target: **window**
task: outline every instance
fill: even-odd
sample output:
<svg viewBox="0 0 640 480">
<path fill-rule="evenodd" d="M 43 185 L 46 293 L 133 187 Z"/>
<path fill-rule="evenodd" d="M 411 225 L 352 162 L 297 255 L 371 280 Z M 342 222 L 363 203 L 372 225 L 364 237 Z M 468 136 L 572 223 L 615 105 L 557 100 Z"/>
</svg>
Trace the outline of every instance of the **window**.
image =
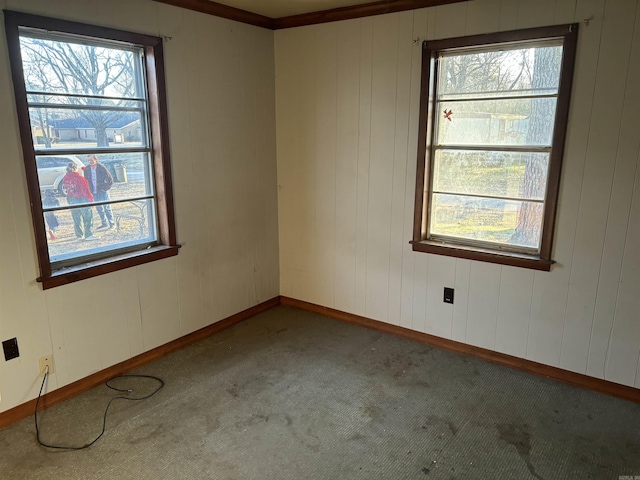
<svg viewBox="0 0 640 480">
<path fill-rule="evenodd" d="M 413 250 L 550 271 L 553 233 L 576 45 L 577 25 L 558 26 L 424 42 L 423 53 L 419 143 L 413 242 Z"/>
<path fill-rule="evenodd" d="M 166 112 L 162 42 L 160 38 L 14 12 L 4 11 L 12 75 L 41 276 L 39 280 L 45 289 L 178 254 L 174 221 Z"/>
</svg>

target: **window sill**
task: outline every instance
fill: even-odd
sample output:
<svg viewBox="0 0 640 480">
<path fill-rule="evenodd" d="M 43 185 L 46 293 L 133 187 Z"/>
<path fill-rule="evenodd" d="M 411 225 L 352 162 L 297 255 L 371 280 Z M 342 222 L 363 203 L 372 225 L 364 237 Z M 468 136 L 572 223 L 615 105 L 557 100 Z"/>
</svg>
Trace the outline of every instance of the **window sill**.
<svg viewBox="0 0 640 480">
<path fill-rule="evenodd" d="M 174 246 L 157 246 L 148 248 L 144 250 L 123 254 L 104 259 L 89 262 L 84 264 L 55 271 L 50 276 L 37 278 L 37 281 L 41 283 L 44 290 L 105 274 L 177 255 L 180 245 Z"/>
<path fill-rule="evenodd" d="M 503 252 L 475 247 L 470 247 L 462 245 L 445 244 L 438 242 L 424 240 L 419 242 L 411 241 L 413 251 L 416 251 L 486 262 L 519 267 L 543 271 L 550 271 L 554 261 L 540 258 L 539 256 L 510 252 Z"/>
</svg>

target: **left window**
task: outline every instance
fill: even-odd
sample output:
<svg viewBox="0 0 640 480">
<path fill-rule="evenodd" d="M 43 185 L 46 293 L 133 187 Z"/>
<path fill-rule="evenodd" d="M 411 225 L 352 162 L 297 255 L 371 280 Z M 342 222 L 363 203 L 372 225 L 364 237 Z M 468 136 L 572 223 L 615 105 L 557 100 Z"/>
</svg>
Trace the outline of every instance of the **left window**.
<svg viewBox="0 0 640 480">
<path fill-rule="evenodd" d="M 39 280 L 45 289 L 175 255 L 178 251 L 174 224 L 167 123 L 162 42 L 162 38 L 4 10 L 7 37 L 28 189 L 41 276 Z"/>
</svg>

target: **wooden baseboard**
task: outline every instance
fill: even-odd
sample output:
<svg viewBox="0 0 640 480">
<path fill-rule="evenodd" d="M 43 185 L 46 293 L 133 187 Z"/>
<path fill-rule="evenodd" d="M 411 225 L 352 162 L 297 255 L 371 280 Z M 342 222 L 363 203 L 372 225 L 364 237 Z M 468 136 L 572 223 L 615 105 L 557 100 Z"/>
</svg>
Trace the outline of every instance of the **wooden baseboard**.
<svg viewBox="0 0 640 480">
<path fill-rule="evenodd" d="M 395 335 L 435 347 L 472 356 L 487 361 L 556 380 L 564 383 L 635 402 L 640 403 L 640 389 L 569 371 L 486 349 L 427 334 L 326 307 L 286 297 L 281 297 L 281 304 L 313 312 L 339 320 L 373 329 L 378 331 Z"/>
<path fill-rule="evenodd" d="M 276 297 L 184 336 L 158 347 L 100 371 L 48 393 L 42 396 L 38 407 L 39 411 L 78 395 L 118 375 L 125 373 L 187 346 L 211 336 L 280 304 L 280 297 Z M 33 415 L 37 399 L 34 399 L 4 412 L 0 413 L 0 429 Z"/>
<path fill-rule="evenodd" d="M 468 355 L 487 361 L 553 379 L 564 383 L 635 402 L 640 404 L 640 389 L 619 384 L 501 353 L 419 332 L 326 307 L 286 297 L 276 297 L 161 346 L 43 395 L 40 401 L 39 411 L 80 394 L 104 382 L 113 377 L 127 372 L 222 331 L 234 325 L 281 304 L 320 314 L 332 318 L 412 340 L 438 348 Z M 36 399 L 0 413 L 0 429 L 34 414 Z"/>
</svg>

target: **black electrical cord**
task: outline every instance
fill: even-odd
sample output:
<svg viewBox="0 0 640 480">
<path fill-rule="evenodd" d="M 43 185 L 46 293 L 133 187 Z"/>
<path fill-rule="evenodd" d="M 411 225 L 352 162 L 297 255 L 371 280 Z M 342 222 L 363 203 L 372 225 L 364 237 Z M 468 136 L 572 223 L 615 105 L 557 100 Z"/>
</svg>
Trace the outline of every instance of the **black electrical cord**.
<svg viewBox="0 0 640 480">
<path fill-rule="evenodd" d="M 164 387 L 164 381 L 158 377 L 147 375 L 138 375 L 132 374 L 120 375 L 112 378 L 105 382 L 106 386 L 111 389 L 120 392 L 130 393 L 134 390 L 128 389 L 121 389 L 111 386 L 110 382 L 116 379 L 125 377 L 134 378 L 148 378 L 156 381 L 160 384 L 154 391 L 147 395 L 140 397 L 117 396 L 112 398 L 108 403 L 103 416 L 102 432 L 93 440 L 82 446 L 67 446 L 47 444 L 40 439 L 40 432 L 37 415 L 39 403 L 45 383 L 49 374 L 49 368 L 47 365 L 36 403 L 34 416 L 37 442 L 42 446 L 53 449 L 72 450 L 82 450 L 88 448 L 99 440 L 105 432 L 106 428 L 106 420 L 109 409 L 113 401 L 120 399 L 123 400 L 136 401 L 148 399 Z"/>
</svg>

